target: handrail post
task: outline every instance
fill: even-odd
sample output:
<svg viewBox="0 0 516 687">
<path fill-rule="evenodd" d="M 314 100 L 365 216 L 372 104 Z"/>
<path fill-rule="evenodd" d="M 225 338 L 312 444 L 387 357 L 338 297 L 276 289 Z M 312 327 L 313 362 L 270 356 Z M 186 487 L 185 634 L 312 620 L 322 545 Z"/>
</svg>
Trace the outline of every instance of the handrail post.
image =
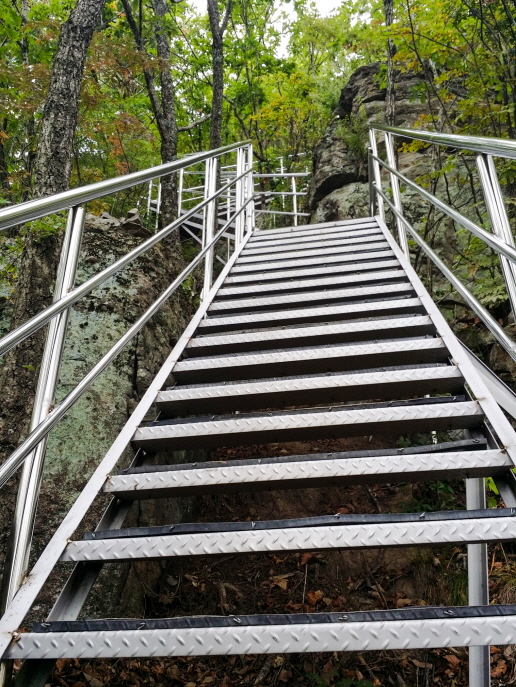
<svg viewBox="0 0 516 687">
<path fill-rule="evenodd" d="M 28 568 L 34 524 L 41 484 L 48 436 L 26 457 L 19 485 L 11 537 L 9 558 L 2 583 L 2 603 L 3 609 L 9 604 L 22 582 Z M 49 413 L 54 402 L 70 309 L 69 307 L 53 319 L 49 324 L 34 402 L 29 432 L 33 431 Z M 58 301 L 70 291 L 74 286 L 84 224 L 85 212 L 82 207 L 75 207 L 69 210 L 67 225 L 64 237 L 53 300 Z"/>
<path fill-rule="evenodd" d="M 370 146 L 368 149 L 368 173 L 369 195 L 369 212 L 371 217 L 376 216 L 377 208 L 377 195 L 375 191 L 374 180 L 374 164 L 372 156 L 372 149 Z"/>
<path fill-rule="evenodd" d="M 184 180 L 184 168 L 181 168 L 180 172 L 179 173 L 178 196 L 178 217 L 182 216 L 181 215 L 182 209 L 183 194 Z"/>
<path fill-rule="evenodd" d="M 375 130 L 370 128 L 369 133 L 369 138 L 371 151 L 374 156 L 378 157 L 378 153 L 376 137 Z M 381 172 L 379 163 L 373 159 L 374 180 L 376 184 L 377 188 L 381 189 Z M 385 221 L 385 211 L 383 199 L 378 195 L 377 197 L 378 213 L 382 220 Z"/>
<path fill-rule="evenodd" d="M 246 188 L 245 201 L 249 201 L 246 207 L 245 213 L 246 217 L 246 231 L 248 232 L 253 230 L 254 226 L 254 200 L 250 200 L 254 194 L 253 163 L 253 146 L 251 142 L 247 147 L 247 165 L 248 173 L 245 178 Z"/>
<path fill-rule="evenodd" d="M 486 543 L 467 544 L 468 580 L 468 605 L 473 606 L 489 606 L 488 568 L 488 552 Z M 490 683 L 490 646 L 469 646 L 469 687 L 487 687 Z M 466 492 L 466 507 L 470 510 L 486 509 L 485 484 L 484 478 L 470 478 L 465 480 Z"/>
<path fill-rule="evenodd" d="M 235 213 L 242 208 L 244 202 L 245 186 L 244 178 L 240 178 L 236 184 Z M 238 247 L 243 239 L 244 231 L 244 225 L 245 219 L 243 213 L 241 213 L 236 217 L 235 226 L 235 248 Z M 237 178 L 244 173 L 245 169 L 244 149 L 241 146 L 237 151 Z"/>
<path fill-rule="evenodd" d="M 293 202 L 294 224 L 294 226 L 298 226 L 298 216 L 297 211 L 298 213 L 297 202 L 297 197 L 296 178 L 292 176 L 292 182 L 291 187 L 292 185 Z"/>
<path fill-rule="evenodd" d="M 153 184 L 153 180 L 150 180 L 149 183 L 148 189 L 147 210 L 147 215 L 149 218 L 151 209 L 152 194 Z"/>
<path fill-rule="evenodd" d="M 390 173 L 390 181 L 394 205 L 399 212 L 403 215 L 403 211 L 399 186 L 399 180 L 394 174 Z M 388 163 L 393 169 L 397 169 L 396 160 L 394 150 L 393 139 L 391 133 L 384 132 L 387 158 Z M 398 234 L 399 243 L 406 257 L 409 257 L 409 250 L 405 228 L 398 216 L 395 216 Z"/>
<path fill-rule="evenodd" d="M 477 166 L 481 183 L 483 189 L 485 202 L 491 222 L 493 233 L 508 244 L 514 247 L 515 245 L 501 189 L 492 156 L 488 155 L 478 155 L 477 160 Z M 499 255 L 500 261 L 507 288 L 511 309 L 516 319 L 516 265 L 510 261 L 505 256 Z"/>
<path fill-rule="evenodd" d="M 203 240 L 202 244 L 203 248 L 213 240 L 216 209 L 216 200 L 215 198 L 204 208 L 203 229 Z M 214 195 L 216 190 L 217 168 L 218 159 L 215 157 L 206 160 L 205 184 L 204 195 L 205 200 Z M 212 284 L 213 266 L 215 246 L 212 246 L 207 252 L 205 257 L 204 280 L 204 285 L 202 293 L 202 300 L 206 297 L 210 290 Z"/>
<path fill-rule="evenodd" d="M 161 178 L 157 181 L 158 192 L 156 204 L 156 217 L 155 228 L 157 231 L 159 224 L 159 218 L 161 206 L 161 195 L 162 189 Z"/>
</svg>

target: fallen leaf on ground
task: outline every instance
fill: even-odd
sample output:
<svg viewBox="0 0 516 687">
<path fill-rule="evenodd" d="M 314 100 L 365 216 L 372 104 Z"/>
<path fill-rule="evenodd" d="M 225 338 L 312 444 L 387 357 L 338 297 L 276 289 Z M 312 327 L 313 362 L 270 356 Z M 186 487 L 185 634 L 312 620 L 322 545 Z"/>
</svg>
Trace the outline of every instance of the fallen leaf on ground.
<svg viewBox="0 0 516 687">
<path fill-rule="evenodd" d="M 402 608 L 408 606 L 412 604 L 412 602 L 410 599 L 404 598 L 400 598 L 402 599 L 398 599 L 396 604 L 398 608 Z"/>
<path fill-rule="evenodd" d="M 316 591 L 312 591 L 307 594 L 307 600 L 310 605 L 314 605 L 323 597 L 323 593 L 320 589 Z"/>
<path fill-rule="evenodd" d="M 313 552 L 311 553 L 304 553 L 301 557 L 299 565 L 305 565 L 309 560 L 315 556 L 315 553 Z"/>
</svg>

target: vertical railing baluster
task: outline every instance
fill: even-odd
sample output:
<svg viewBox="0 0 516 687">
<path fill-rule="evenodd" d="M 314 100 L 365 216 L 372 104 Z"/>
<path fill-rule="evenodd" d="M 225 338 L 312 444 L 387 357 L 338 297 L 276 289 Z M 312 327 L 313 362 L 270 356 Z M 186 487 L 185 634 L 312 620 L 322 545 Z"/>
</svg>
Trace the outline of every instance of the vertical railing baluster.
<svg viewBox="0 0 516 687">
<path fill-rule="evenodd" d="M 488 552 L 486 543 L 467 544 L 468 586 L 468 605 L 473 606 L 489 606 L 488 570 Z M 490 646 L 469 646 L 469 687 L 487 687 L 490 683 Z M 486 509 L 485 482 L 484 478 L 470 478 L 465 480 L 466 490 L 466 509 L 471 510 L 481 510 Z"/>
<path fill-rule="evenodd" d="M 246 154 L 246 162 L 248 173 L 246 176 L 246 189 L 245 202 L 249 201 L 244 212 L 246 217 L 246 232 L 252 231 L 254 227 L 254 201 L 250 199 L 253 197 L 254 193 L 253 162 L 253 146 L 250 142 L 247 147 Z"/>
<path fill-rule="evenodd" d="M 487 208 L 491 222 L 493 233 L 514 248 L 515 244 L 496 170 L 492 156 L 488 155 L 478 155 L 477 160 L 477 166 Z M 516 317 L 516 265 L 504 256 L 500 255 L 500 263 L 505 280 L 511 308 L 514 316 Z"/>
<path fill-rule="evenodd" d="M 368 149 L 368 173 L 369 195 L 369 213 L 371 217 L 375 217 L 377 212 L 377 195 L 375 190 L 374 179 L 374 162 L 372 156 L 373 152 L 371 146 Z"/>
<path fill-rule="evenodd" d="M 402 204 L 398 178 L 394 174 L 390 173 L 390 180 L 394 206 L 399 212 L 403 214 Z M 406 257 L 409 257 L 409 251 L 407 237 L 405 227 L 402 221 L 397 216 L 395 217 L 398 233 L 398 242 Z M 385 140 L 387 160 L 388 163 L 392 168 L 397 169 L 396 158 L 394 150 L 393 139 L 392 134 L 385 132 Z"/>
<path fill-rule="evenodd" d="M 235 247 L 237 249 L 243 239 L 245 218 L 242 212 L 236 217 L 235 224 Z M 236 182 L 235 205 L 235 212 L 238 212 L 242 207 L 244 201 L 245 183 L 243 177 Z M 245 157 L 243 148 L 238 148 L 237 153 L 237 177 L 241 176 L 245 170 Z"/>
<path fill-rule="evenodd" d="M 376 185 L 379 189 L 382 189 L 381 180 L 381 172 L 379 163 L 373 159 L 374 181 Z M 378 151 L 377 146 L 376 135 L 374 129 L 369 129 L 369 135 L 370 147 L 373 155 L 378 157 Z M 384 202 L 382 197 L 378 195 L 377 198 L 378 213 L 382 220 L 385 220 L 385 213 Z"/>
<path fill-rule="evenodd" d="M 157 231 L 159 224 L 159 218 L 161 206 L 161 194 L 162 188 L 161 183 L 161 179 L 158 179 L 157 183 L 158 191 L 156 206 L 156 215 L 155 228 Z"/>
<path fill-rule="evenodd" d="M 41 485 L 47 442 L 46 437 L 32 453 L 28 455 L 24 463 L 20 480 L 10 542 L 9 560 L 5 567 L 2 594 L 2 604 L 4 608 L 9 604 L 21 584 L 28 569 L 34 524 Z M 29 432 L 36 428 L 49 413 L 54 402 L 70 309 L 68 308 L 50 321 L 43 353 Z M 54 302 L 58 301 L 70 291 L 74 286 L 84 224 L 85 212 L 83 208 L 75 207 L 69 211 L 54 292 Z"/>
<path fill-rule="evenodd" d="M 204 247 L 210 243 L 214 235 L 214 227 L 216 215 L 216 199 L 213 199 L 204 209 L 202 246 Z M 217 170 L 218 159 L 214 157 L 207 160 L 206 165 L 204 196 L 205 200 L 209 198 L 216 192 Z M 204 285 L 202 293 L 202 299 L 206 298 L 212 286 L 213 266 L 215 250 L 215 246 L 212 246 L 207 252 L 205 258 L 204 281 Z"/>
<path fill-rule="evenodd" d="M 291 186 L 293 197 L 293 204 L 294 222 L 294 226 L 298 226 L 298 218 L 297 211 L 298 213 L 297 204 L 297 193 L 296 178 L 292 176 L 292 181 Z"/>
<path fill-rule="evenodd" d="M 183 197 L 184 179 L 184 168 L 182 168 L 179 173 L 178 196 L 178 217 L 180 217 L 182 212 Z"/>
</svg>

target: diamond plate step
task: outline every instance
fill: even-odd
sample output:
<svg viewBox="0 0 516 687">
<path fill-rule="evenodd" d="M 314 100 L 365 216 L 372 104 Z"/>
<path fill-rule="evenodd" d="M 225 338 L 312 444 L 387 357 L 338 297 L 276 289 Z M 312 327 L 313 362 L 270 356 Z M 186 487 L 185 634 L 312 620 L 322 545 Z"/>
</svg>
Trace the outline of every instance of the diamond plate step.
<svg viewBox="0 0 516 687">
<path fill-rule="evenodd" d="M 354 243 L 357 239 L 364 238 L 371 238 L 371 240 L 377 240 L 384 237 L 379 227 L 373 227 L 344 232 L 338 229 L 331 229 L 321 230 L 315 235 L 310 235 L 302 237 L 297 236 L 293 239 L 278 239 L 265 242 L 255 243 L 248 243 L 242 252 L 241 256 L 262 255 L 270 254 L 287 250 L 304 250 L 311 247 L 316 248 L 336 240 L 345 243 Z"/>
<path fill-rule="evenodd" d="M 220 354 L 249 351 L 262 351 L 272 349 L 294 347 L 304 347 L 362 341 L 380 340 L 384 338 L 395 338 L 400 336 L 417 337 L 435 333 L 435 328 L 429 316 L 405 317 L 358 321 L 350 321 L 338 324 L 303 326 L 284 329 L 264 330 L 246 333 L 229 334 L 197 337 L 190 340 L 185 349 L 185 353 L 189 358 L 200 356 L 204 357 Z"/>
<path fill-rule="evenodd" d="M 238 266 L 245 264 L 274 262 L 275 261 L 293 259 L 301 259 L 309 257 L 326 256 L 330 252 L 340 253 L 357 252 L 376 249 L 389 246 L 387 242 L 379 230 L 378 232 L 371 236 L 364 236 L 351 239 L 336 238 L 332 240 L 324 241 L 319 241 L 313 245 L 272 248 L 256 254 L 249 251 L 244 251 L 235 263 Z"/>
<path fill-rule="evenodd" d="M 415 365 L 426 363 L 445 363 L 450 355 L 440 338 L 423 338 L 421 339 L 406 339 L 376 343 L 347 344 L 336 346 L 322 346 L 314 348 L 296 348 L 252 354 L 238 354 L 206 358 L 184 359 L 175 365 L 173 375 L 177 383 L 187 384 L 254 379 L 279 376 L 287 369 L 290 375 L 306 374 L 307 369 L 312 373 L 346 371 L 400 364 Z"/>
<path fill-rule="evenodd" d="M 281 412 L 273 412 L 265 414 L 216 416 L 191 420 L 169 420 L 138 428 L 133 438 L 134 444 L 148 452 L 164 449 L 176 450 L 186 448 L 212 448 L 216 447 L 336 438 L 382 434 L 403 434 L 436 430 L 471 429 L 479 426 L 483 419 L 483 414 L 478 403 L 471 401 L 457 401 L 453 396 L 446 399 L 419 400 L 403 404 L 393 403 L 347 408 Z"/>
<path fill-rule="evenodd" d="M 328 304 L 334 301 L 358 301 L 376 296 L 385 298 L 400 295 L 415 295 L 413 287 L 409 282 L 393 282 L 379 285 L 344 289 L 330 289 L 326 290 L 264 297 L 244 298 L 236 300 L 228 300 L 214 301 L 208 310 L 208 315 L 215 313 L 224 315 L 244 311 L 256 310 L 265 311 L 302 305 L 309 306 L 321 304 Z"/>
<path fill-rule="evenodd" d="M 356 286 L 358 281 L 362 284 L 373 284 L 394 281 L 403 281 L 407 279 L 405 272 L 394 265 L 389 269 L 384 269 L 385 262 L 369 263 L 368 267 L 372 270 L 363 272 L 347 274 L 336 274 L 330 277 L 314 278 L 268 283 L 223 287 L 217 292 L 216 302 L 220 303 L 222 299 L 229 299 L 253 296 L 254 293 L 258 296 L 275 295 L 282 293 L 290 294 L 294 292 L 307 292 L 327 289 L 328 287 L 335 288 L 352 284 Z"/>
<path fill-rule="evenodd" d="M 38 658 L 54 659 L 65 658 L 125 658 L 171 656 L 267 654 L 317 652 L 431 649 L 441 647 L 462 647 L 471 645 L 516 644 L 516 605 L 464 607 L 425 607 L 382 611 L 241 616 L 203 616 L 153 620 L 65 621 L 37 625 L 33 633 L 21 633 L 18 640 L 10 644 L 6 659 Z"/>
<path fill-rule="evenodd" d="M 284 408 L 303 405 L 319 405 L 355 401 L 387 399 L 391 400 L 426 394 L 456 394 L 463 390 L 464 379 L 456 366 L 441 366 L 377 371 L 304 377 L 287 377 L 280 379 L 206 386 L 178 387 L 157 393 L 156 404 L 163 417 L 175 417 L 211 413 L 215 408 L 218 413 L 224 412 L 258 410 L 270 408 Z"/>
<path fill-rule="evenodd" d="M 340 549 L 364 549 L 380 547 L 394 547 L 460 544 L 509 541 L 516 537 L 516 509 L 493 509 L 485 511 L 449 511 L 444 513 L 414 514 L 414 518 L 397 516 L 381 518 L 373 515 L 367 518 L 367 524 L 343 524 L 350 516 L 335 517 L 335 524 L 284 527 L 261 529 L 261 527 L 272 527 L 273 523 L 228 523 L 231 527 L 230 531 L 219 530 L 179 534 L 172 532 L 187 526 L 179 524 L 167 529 L 172 533 L 74 541 L 69 543 L 61 557 L 61 561 L 113 561 L 205 555 L 222 555 L 266 552 L 313 551 Z"/>
<path fill-rule="evenodd" d="M 492 520 L 500 518 L 509 518 L 516 522 L 516 509 L 496 509 L 458 510 L 429 512 L 395 513 L 339 514 L 276 520 L 254 521 L 201 522 L 183 523 L 161 526 L 119 528 L 84 533 L 82 541 L 95 542 L 112 539 L 139 539 L 159 536 L 219 533 L 268 532 L 275 530 L 311 529 L 316 527 L 323 528 L 336 526 L 346 528 L 364 525 L 381 525 L 389 524 L 403 527 L 408 524 L 438 522 L 450 525 L 455 521 L 469 521 L 475 526 L 480 522 L 487 528 Z"/>
<path fill-rule="evenodd" d="M 350 304 L 300 308 L 288 310 L 261 312 L 257 313 L 211 317 L 204 319 L 199 325 L 197 332 L 202 335 L 206 333 L 214 333 L 267 327 L 288 326 L 313 322 L 337 322 L 343 320 L 352 320 L 358 317 L 381 317 L 389 315 L 411 314 L 415 313 L 422 314 L 426 311 L 419 298 L 409 298 L 399 297 L 391 300 L 369 300 Z"/>
<path fill-rule="evenodd" d="M 289 280 L 309 278 L 313 277 L 322 278 L 329 275 L 336 275 L 340 277 L 347 273 L 354 273 L 353 283 L 364 281 L 362 276 L 364 272 L 376 270 L 386 270 L 392 268 L 399 268 L 401 264 L 395 259 L 391 259 L 383 254 L 369 253 L 366 262 L 358 262 L 354 259 L 350 264 L 345 263 L 334 265 L 289 270 L 288 275 L 283 274 L 279 271 L 267 272 L 263 272 L 258 275 L 254 273 L 246 274 L 230 274 L 225 281 L 226 285 L 251 283 L 255 287 L 267 282 L 274 282 L 269 288 L 273 288 L 277 284 L 285 287 L 289 284 Z M 246 293 L 243 289 L 239 293 Z"/>
<path fill-rule="evenodd" d="M 249 245 L 260 241 L 280 238 L 313 235 L 322 229 L 338 227 L 342 229 L 342 231 L 355 230 L 359 227 L 379 227 L 375 218 L 358 218 L 350 220 L 342 220 L 295 227 L 287 227 L 274 229 L 260 230 L 255 230 L 249 241 Z"/>
<path fill-rule="evenodd" d="M 160 497 L 185 496 L 210 493 L 228 493 L 265 490 L 332 487 L 346 485 L 412 482 L 494 476 L 501 475 L 513 467 L 508 454 L 498 450 L 464 450 L 442 453 L 399 454 L 395 451 L 375 451 L 377 455 L 351 458 L 344 453 L 306 455 L 291 459 L 278 459 L 273 463 L 258 459 L 248 460 L 246 464 L 233 465 L 233 461 L 196 465 L 172 466 L 153 466 L 153 472 L 143 472 L 110 476 L 104 487 L 104 492 L 116 494 L 118 498 L 128 501 Z"/>
<path fill-rule="evenodd" d="M 353 262 L 363 262 L 381 258 L 394 258 L 394 253 L 385 241 L 367 244 L 367 248 L 363 246 L 349 249 L 341 248 L 334 250 L 329 255 L 327 250 L 318 254 L 313 252 L 305 257 L 265 262 L 261 261 L 256 263 L 236 263 L 230 272 L 230 276 L 248 274 L 248 278 L 256 279 L 256 273 L 265 273 L 273 275 L 279 271 L 286 270 L 293 270 L 297 268 L 307 268 L 313 266 L 325 267 L 329 265 Z"/>
</svg>

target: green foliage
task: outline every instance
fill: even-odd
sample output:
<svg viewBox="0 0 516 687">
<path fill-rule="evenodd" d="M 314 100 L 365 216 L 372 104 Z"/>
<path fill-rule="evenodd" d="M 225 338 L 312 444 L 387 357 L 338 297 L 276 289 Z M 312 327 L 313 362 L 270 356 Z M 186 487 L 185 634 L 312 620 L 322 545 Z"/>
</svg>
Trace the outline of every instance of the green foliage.
<svg viewBox="0 0 516 687">
<path fill-rule="evenodd" d="M 364 109 L 361 106 L 356 116 L 349 117 L 340 121 L 337 130 L 340 135 L 346 144 L 352 156 L 357 163 L 366 164 L 368 159 L 369 135 L 369 126 Z"/>
</svg>

